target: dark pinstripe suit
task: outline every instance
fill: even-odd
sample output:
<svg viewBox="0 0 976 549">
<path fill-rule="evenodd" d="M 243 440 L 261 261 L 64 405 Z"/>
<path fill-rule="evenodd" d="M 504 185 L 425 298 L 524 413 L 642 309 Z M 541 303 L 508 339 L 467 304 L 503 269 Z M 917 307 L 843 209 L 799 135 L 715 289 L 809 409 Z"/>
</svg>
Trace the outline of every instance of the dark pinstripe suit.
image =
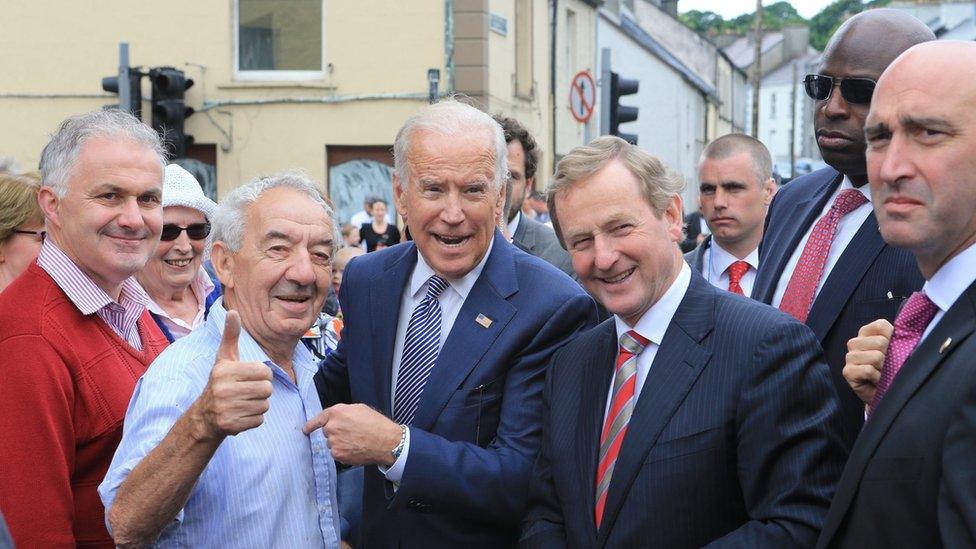
<svg viewBox="0 0 976 549">
<path fill-rule="evenodd" d="M 911 253 L 887 245 L 882 238 L 873 211 L 864 222 L 831 271 L 813 304 L 806 322 L 821 343 L 841 403 L 845 442 L 848 448 L 852 446 L 864 422 L 864 405 L 850 389 L 842 374 L 849 339 L 855 337 L 862 326 L 879 318 L 893 321 L 904 299 L 923 286 L 924 280 Z M 805 233 L 818 219 L 825 204 L 843 180 L 843 175 L 832 168 L 825 168 L 796 179 L 780 189 L 775 196 L 767 215 L 763 239 L 760 245 L 760 262 L 752 294 L 753 298 L 764 303 L 771 303 L 779 281 L 791 256 Z"/>
<path fill-rule="evenodd" d="M 601 529 L 596 531 L 593 513 L 598 439 L 616 353 L 616 331 L 612 319 L 576 338 L 554 354 L 546 383 L 542 450 L 535 467 L 530 508 L 523 525 L 522 547 L 698 547 L 713 541 L 729 546 L 754 547 L 812 546 L 817 536 L 846 457 L 840 438 L 837 398 L 812 331 L 776 310 L 746 298 L 715 289 L 694 271 L 691 282 L 663 339 L 640 394 L 613 474 Z"/>
<path fill-rule="evenodd" d="M 976 286 L 974 282 L 960 297 L 905 362 L 884 398 L 873 413 L 852 451 L 825 523 L 818 547 L 862 548 L 867 547 L 904 548 L 925 547 L 976 547 L 976 359 Z"/>
</svg>

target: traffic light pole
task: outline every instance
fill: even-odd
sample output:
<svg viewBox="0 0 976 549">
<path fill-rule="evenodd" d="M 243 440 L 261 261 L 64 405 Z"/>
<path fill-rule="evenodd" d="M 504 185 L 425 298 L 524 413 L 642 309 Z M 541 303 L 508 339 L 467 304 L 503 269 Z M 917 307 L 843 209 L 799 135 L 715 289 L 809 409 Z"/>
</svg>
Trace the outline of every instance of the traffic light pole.
<svg viewBox="0 0 976 549">
<path fill-rule="evenodd" d="M 611 93 L 611 49 L 602 47 L 601 53 L 600 96 L 600 124 L 599 131 L 600 135 L 608 135 L 610 131 Z"/>
<path fill-rule="evenodd" d="M 129 44 L 126 42 L 119 42 L 119 73 L 118 91 L 120 108 L 124 110 L 130 110 L 132 93 L 131 86 L 129 62 Z"/>
</svg>

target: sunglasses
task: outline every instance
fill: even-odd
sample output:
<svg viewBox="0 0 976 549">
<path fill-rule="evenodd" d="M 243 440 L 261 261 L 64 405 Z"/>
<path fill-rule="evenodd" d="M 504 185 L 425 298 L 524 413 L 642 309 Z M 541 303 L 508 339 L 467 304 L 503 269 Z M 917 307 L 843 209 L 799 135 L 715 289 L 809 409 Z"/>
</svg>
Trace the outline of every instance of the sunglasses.
<svg viewBox="0 0 976 549">
<path fill-rule="evenodd" d="M 804 77 L 804 87 L 807 94 L 810 98 L 820 101 L 828 99 L 835 85 L 839 84 L 842 97 L 849 104 L 869 104 L 876 85 L 876 81 L 865 78 L 835 78 L 830 76 L 815 74 L 809 74 Z"/>
<path fill-rule="evenodd" d="M 19 230 L 15 229 L 10 232 L 14 233 L 28 235 L 32 235 L 40 242 L 44 242 L 46 235 L 46 231 L 43 230 L 39 231 Z"/>
<path fill-rule="evenodd" d="M 172 241 L 177 239 L 184 230 L 185 230 L 190 240 L 203 240 L 210 234 L 211 226 L 209 223 L 197 223 L 184 227 L 174 224 L 163 224 L 162 231 L 160 237 L 161 241 Z"/>
</svg>

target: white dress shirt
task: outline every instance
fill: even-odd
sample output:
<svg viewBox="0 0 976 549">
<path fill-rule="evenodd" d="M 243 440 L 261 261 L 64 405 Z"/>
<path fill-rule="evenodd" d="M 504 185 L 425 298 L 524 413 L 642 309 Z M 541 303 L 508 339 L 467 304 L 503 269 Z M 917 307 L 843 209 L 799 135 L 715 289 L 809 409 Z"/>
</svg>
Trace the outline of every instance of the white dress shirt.
<svg viewBox="0 0 976 549">
<path fill-rule="evenodd" d="M 714 286 L 720 289 L 728 291 L 729 287 L 729 277 L 728 268 L 739 259 L 723 248 L 716 242 L 713 235 L 708 249 L 704 254 L 702 265 L 702 272 L 706 279 Z M 758 248 L 756 248 L 743 259 L 750 267 L 740 280 L 740 285 L 745 296 L 750 296 L 754 283 L 758 266 Z"/>
<path fill-rule="evenodd" d="M 391 401 L 391 410 L 393 407 L 399 369 L 404 349 L 404 343 L 410 319 L 414 310 L 422 301 L 426 294 L 429 278 L 436 274 L 418 251 L 418 259 L 401 299 L 392 364 Z M 484 256 L 478 264 L 462 278 L 453 280 L 445 279 L 449 286 L 438 296 L 441 313 L 440 347 L 443 347 L 464 302 L 481 273 L 493 247 L 493 238 Z M 379 466 L 379 470 L 385 475 L 386 479 L 398 485 L 402 476 L 409 452 L 410 438 L 410 428 L 408 427 L 403 448 L 399 457 L 390 468 Z"/>
<path fill-rule="evenodd" d="M 847 247 L 872 211 L 870 192 L 866 184 L 856 189 L 866 197 L 866 202 L 840 219 L 825 263 L 824 270 L 818 283 L 814 297 L 816 299 L 830 273 Z M 842 191 L 855 188 L 846 175 L 844 179 L 823 207 L 821 214 L 810 226 L 794 251 L 780 278 L 771 303 L 773 307 L 779 308 L 789 282 L 814 227 L 818 221 L 826 215 L 836 198 Z"/>
<path fill-rule="evenodd" d="M 964 250 L 944 264 L 924 285 L 922 289 L 939 310 L 928 325 L 921 338 L 919 344 L 925 339 L 943 317 L 945 313 L 958 299 L 961 295 L 976 279 L 976 243 Z"/>
<path fill-rule="evenodd" d="M 614 319 L 617 335 L 617 346 L 619 354 L 619 335 L 633 330 L 650 341 L 637 358 L 637 374 L 634 398 L 636 403 L 659 347 L 675 313 L 689 286 L 691 278 L 691 270 L 686 262 L 682 262 L 682 266 L 676 279 L 658 301 L 649 308 L 632 328 L 618 316 L 614 314 Z M 604 423 L 611 404 L 614 383 L 612 379 L 605 406 Z"/>
<path fill-rule="evenodd" d="M 513 219 L 507 223 L 507 228 L 509 237 L 513 239 L 521 220 L 522 215 L 521 211 L 518 211 Z"/>
</svg>

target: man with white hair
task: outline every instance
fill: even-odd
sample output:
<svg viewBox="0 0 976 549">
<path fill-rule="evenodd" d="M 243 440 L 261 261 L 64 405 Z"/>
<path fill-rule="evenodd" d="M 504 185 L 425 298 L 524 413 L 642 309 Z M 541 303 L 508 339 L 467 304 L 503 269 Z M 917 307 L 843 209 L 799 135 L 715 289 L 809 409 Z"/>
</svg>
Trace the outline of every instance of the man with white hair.
<svg viewBox="0 0 976 549">
<path fill-rule="evenodd" d="M 122 419 L 137 380 L 167 344 L 145 307 L 149 298 L 132 276 L 143 268 L 159 242 L 162 220 L 163 148 L 157 133 L 134 117 L 117 109 L 77 115 L 64 121 L 42 152 L 39 202 L 46 220 L 47 235 L 37 259 L 0 297 L 0 423 L 0 504 L 16 544 L 23 547 L 112 546 L 95 487 L 104 475 L 122 434 Z"/>
<path fill-rule="evenodd" d="M 365 465 L 362 541 L 366 547 L 501 547 L 515 544 L 526 505 L 531 468 L 539 445 L 542 418 L 541 391 L 549 356 L 562 344 L 596 322 L 595 304 L 573 280 L 550 264 L 513 247 L 495 227 L 503 205 L 507 148 L 501 128 L 490 116 L 461 102 L 447 101 L 425 107 L 409 119 L 399 131 L 394 144 L 394 192 L 398 209 L 415 240 L 358 258 L 348 263 L 339 297 L 346 325 L 338 349 L 322 363 L 325 411 L 305 427 L 308 432 L 323 427 L 336 460 L 351 465 Z"/>
<path fill-rule="evenodd" d="M 117 546 L 260 547 L 338 547 L 340 542 L 334 461 L 320 431 L 305 437 L 300 428 L 321 409 L 313 378 L 317 370 L 316 360 L 299 340 L 319 314 L 331 280 L 331 261 L 339 237 L 333 212 L 312 181 L 296 173 L 255 180 L 230 192 L 218 209 L 213 226 L 212 261 L 224 289 L 224 296 L 214 304 L 204 325 L 168 347 L 139 382 L 126 415 L 122 441 L 99 490 Z"/>
</svg>

